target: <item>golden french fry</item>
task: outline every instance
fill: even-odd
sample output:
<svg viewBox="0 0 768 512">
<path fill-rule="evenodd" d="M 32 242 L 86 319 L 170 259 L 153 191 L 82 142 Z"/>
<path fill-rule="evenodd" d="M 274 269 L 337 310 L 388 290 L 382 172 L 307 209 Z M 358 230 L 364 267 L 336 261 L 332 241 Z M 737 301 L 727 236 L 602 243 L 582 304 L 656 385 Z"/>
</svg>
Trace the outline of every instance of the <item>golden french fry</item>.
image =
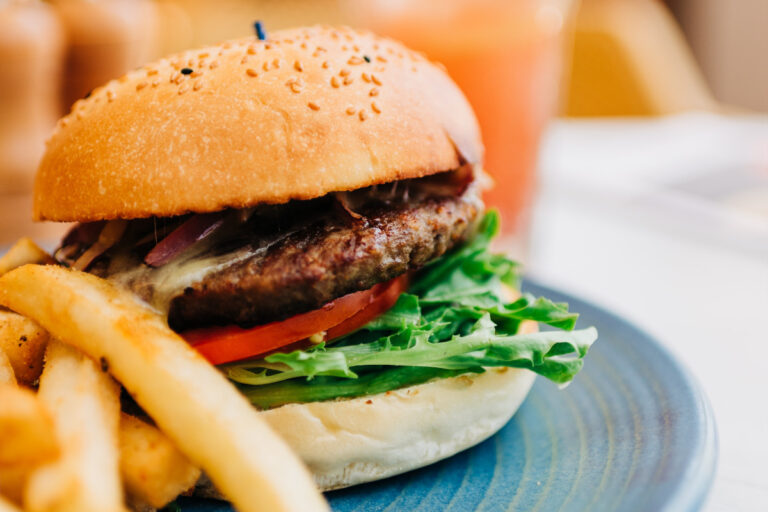
<svg viewBox="0 0 768 512">
<path fill-rule="evenodd" d="M 224 376 L 167 327 L 163 318 L 141 303 L 132 295 L 95 276 L 58 267 L 29 265 L 12 271 L 0 278 L 0 303 L 37 321 L 54 336 L 76 346 L 95 359 L 103 361 L 139 404 L 186 455 L 209 475 L 214 483 L 239 511 L 311 511 L 328 509 L 305 467 L 283 441 L 271 430 L 247 401 Z"/>
<path fill-rule="evenodd" d="M 0 497 L 0 512 L 21 512 L 21 510 L 12 503 L 1 496 Z"/>
<path fill-rule="evenodd" d="M 0 493 L 17 503 L 21 502 L 24 486 L 28 476 L 35 467 L 56 457 L 58 453 L 58 446 L 50 416 L 32 391 L 17 387 L 13 383 L 0 384 Z"/>
<path fill-rule="evenodd" d="M 6 355 L 14 371 L 15 376 L 18 382 L 25 385 L 32 385 L 39 377 L 42 370 L 44 352 L 49 339 L 48 333 L 35 322 L 25 317 L 13 312 L 0 309 L 0 348 Z"/>
<path fill-rule="evenodd" d="M 20 463 L 8 466 L 0 465 L 0 495 L 5 497 L 17 505 L 21 505 L 23 497 L 23 493 L 29 474 L 35 469 L 36 465 Z"/>
<path fill-rule="evenodd" d="M 121 415 L 119 432 L 120 470 L 126 490 L 133 500 L 159 508 L 164 506 L 183 492 L 193 487 L 201 475 L 201 470 L 190 462 L 160 430 L 136 417 L 123 413 Z"/>
<path fill-rule="evenodd" d="M 90 359 L 74 348 L 53 340 L 47 347 L 45 369 L 40 379 L 39 398 L 52 414 L 55 433 L 61 449 L 61 455 L 57 460 L 39 467 L 30 475 L 24 494 L 25 509 L 34 512 L 57 512 L 124 511 L 122 488 L 119 475 L 117 437 L 120 406 L 119 401 L 119 386 Z"/>
<path fill-rule="evenodd" d="M 55 456 L 58 449 L 52 421 L 50 416 L 32 391 L 10 384 L 0 385 L 0 465 L 6 466 L 21 463 L 40 463 Z"/>
<path fill-rule="evenodd" d="M 54 263 L 53 258 L 30 239 L 25 237 L 19 240 L 9 249 L 7 253 L 0 258 L 0 276 L 11 270 L 26 264 L 41 264 Z"/>
<path fill-rule="evenodd" d="M 4 351 L 0 347 L 0 386 L 5 385 L 16 385 L 17 383 L 14 371 L 12 366 L 7 356 Z"/>
</svg>

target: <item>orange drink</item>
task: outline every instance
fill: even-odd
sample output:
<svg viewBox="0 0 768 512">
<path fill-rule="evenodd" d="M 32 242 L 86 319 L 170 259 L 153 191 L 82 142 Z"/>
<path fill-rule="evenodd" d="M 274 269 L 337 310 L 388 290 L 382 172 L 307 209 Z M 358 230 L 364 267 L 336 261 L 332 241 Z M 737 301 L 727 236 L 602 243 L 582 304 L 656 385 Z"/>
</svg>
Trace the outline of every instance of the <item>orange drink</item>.
<svg viewBox="0 0 768 512">
<path fill-rule="evenodd" d="M 442 63 L 467 96 L 479 119 L 486 149 L 485 168 L 495 180 L 495 187 L 485 194 L 486 202 L 502 211 L 506 246 L 518 246 L 524 235 L 533 188 L 539 138 L 546 124 L 558 107 L 560 77 L 563 66 L 564 31 L 574 2 L 567 0 L 352 0 L 348 4 L 355 20 L 381 34 L 390 36 Z"/>
</svg>

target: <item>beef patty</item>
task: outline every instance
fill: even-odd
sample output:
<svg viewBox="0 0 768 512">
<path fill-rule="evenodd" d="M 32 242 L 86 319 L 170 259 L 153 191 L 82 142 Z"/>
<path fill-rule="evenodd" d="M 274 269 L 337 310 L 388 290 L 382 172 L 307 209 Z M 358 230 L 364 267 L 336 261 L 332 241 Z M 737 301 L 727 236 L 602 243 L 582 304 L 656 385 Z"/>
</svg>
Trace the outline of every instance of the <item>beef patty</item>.
<svg viewBox="0 0 768 512">
<path fill-rule="evenodd" d="M 235 324 L 250 326 L 277 320 L 314 309 L 345 294 L 366 289 L 430 262 L 469 237 L 483 208 L 475 186 L 464 187 L 458 195 L 441 193 L 444 189 L 417 185 L 386 189 L 371 187 L 343 199 L 330 197 L 263 208 L 252 213 L 247 221 L 222 230 L 200 247 L 188 249 L 173 262 L 156 269 L 140 262 L 147 249 L 136 248 L 135 242 L 123 242 L 106 253 L 89 271 L 121 283 L 158 308 L 167 310 L 171 327 L 180 330 L 201 326 Z"/>
</svg>

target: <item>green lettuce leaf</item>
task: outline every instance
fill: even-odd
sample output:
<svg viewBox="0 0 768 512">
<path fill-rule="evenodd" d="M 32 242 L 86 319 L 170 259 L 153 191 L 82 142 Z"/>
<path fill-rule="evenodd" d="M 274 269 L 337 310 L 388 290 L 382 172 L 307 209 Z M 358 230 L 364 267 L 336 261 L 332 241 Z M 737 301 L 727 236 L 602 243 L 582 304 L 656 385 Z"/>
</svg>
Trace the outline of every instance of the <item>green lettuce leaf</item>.
<svg viewBox="0 0 768 512">
<path fill-rule="evenodd" d="M 273 354 L 261 360 L 237 364 L 225 369 L 226 373 L 258 407 L 271 407 L 281 404 L 374 394 L 439 378 L 466 373 L 482 373 L 486 367 L 509 367 L 529 369 L 561 385 L 567 384 L 582 367 L 584 357 L 597 336 L 595 328 L 573 331 L 578 315 L 568 311 L 567 305 L 527 294 L 510 303 L 504 288 L 519 284 L 518 265 L 504 256 L 490 253 L 488 248 L 499 227 L 498 213 L 491 211 L 482 219 L 476 236 L 468 243 L 428 265 L 416 274 L 407 293 L 403 293 L 391 309 L 354 333 L 305 350 Z M 517 333 L 523 321 L 534 321 L 559 329 L 527 334 Z"/>
</svg>

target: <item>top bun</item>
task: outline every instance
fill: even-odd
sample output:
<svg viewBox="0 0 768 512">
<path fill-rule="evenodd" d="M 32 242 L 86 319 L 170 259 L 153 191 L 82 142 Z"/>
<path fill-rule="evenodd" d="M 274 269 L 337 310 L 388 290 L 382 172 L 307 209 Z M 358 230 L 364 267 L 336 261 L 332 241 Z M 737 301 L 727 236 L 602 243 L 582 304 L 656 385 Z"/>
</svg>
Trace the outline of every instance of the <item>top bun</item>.
<svg viewBox="0 0 768 512">
<path fill-rule="evenodd" d="M 396 42 L 347 28 L 314 27 L 272 32 L 265 42 L 252 37 L 178 54 L 138 69 L 93 91 L 88 98 L 75 102 L 71 113 L 59 121 L 42 160 L 35 183 L 34 212 L 36 220 L 77 221 L 176 215 L 314 198 L 330 193 L 455 169 L 463 162 L 481 164 L 483 149 L 475 116 L 462 93 L 442 69 Z"/>
</svg>

